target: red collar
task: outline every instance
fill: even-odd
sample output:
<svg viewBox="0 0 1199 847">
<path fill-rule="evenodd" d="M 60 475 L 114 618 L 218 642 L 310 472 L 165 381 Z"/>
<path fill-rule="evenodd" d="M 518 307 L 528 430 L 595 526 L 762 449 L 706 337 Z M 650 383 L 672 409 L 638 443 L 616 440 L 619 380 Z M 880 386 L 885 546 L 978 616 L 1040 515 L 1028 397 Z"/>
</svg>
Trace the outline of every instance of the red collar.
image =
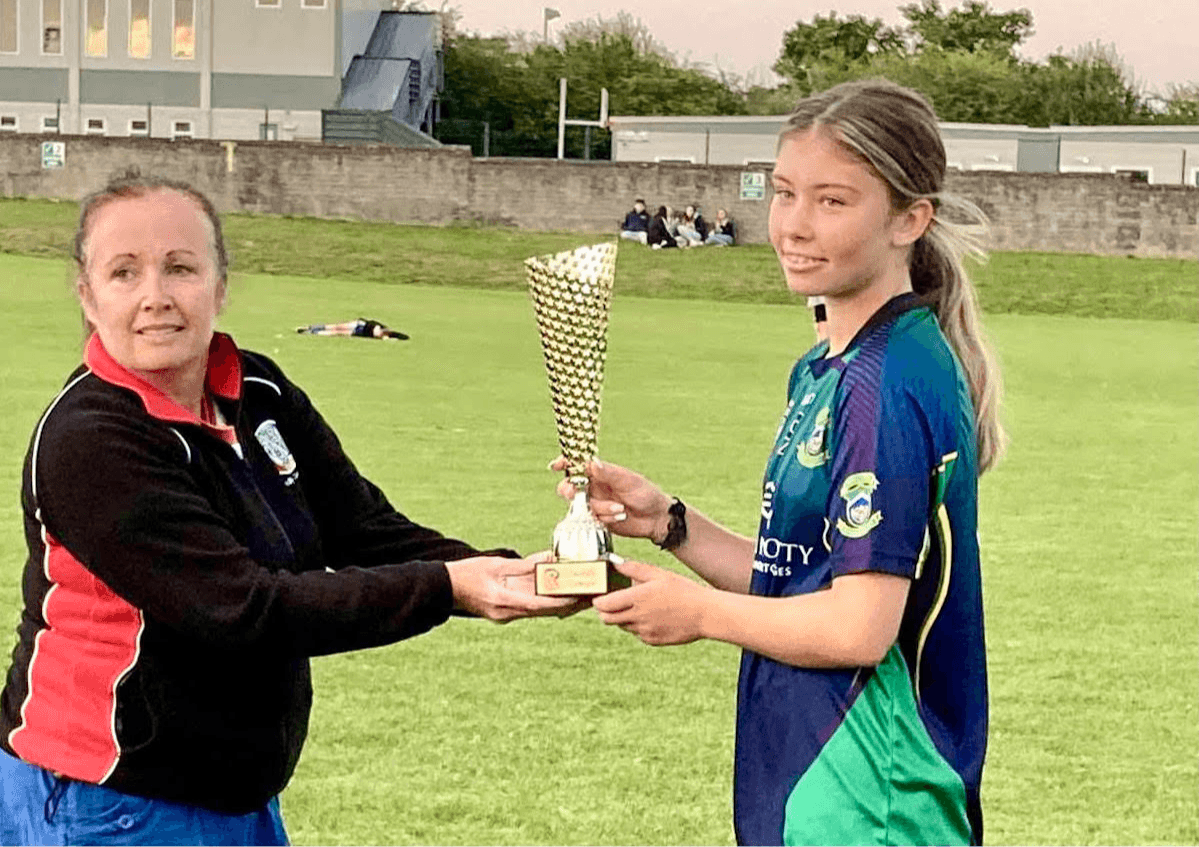
<svg viewBox="0 0 1199 847">
<path fill-rule="evenodd" d="M 86 346 L 84 360 L 91 371 L 106 382 L 131 390 L 140 397 L 148 414 L 162 421 L 201 425 L 218 432 L 232 428 L 207 425 L 194 413 L 178 404 L 157 388 L 116 362 L 104 347 L 98 334 L 93 333 Z M 230 400 L 239 400 L 242 384 L 242 364 L 238 349 L 229 335 L 215 332 L 210 345 L 206 380 L 207 388 L 218 397 Z"/>
</svg>

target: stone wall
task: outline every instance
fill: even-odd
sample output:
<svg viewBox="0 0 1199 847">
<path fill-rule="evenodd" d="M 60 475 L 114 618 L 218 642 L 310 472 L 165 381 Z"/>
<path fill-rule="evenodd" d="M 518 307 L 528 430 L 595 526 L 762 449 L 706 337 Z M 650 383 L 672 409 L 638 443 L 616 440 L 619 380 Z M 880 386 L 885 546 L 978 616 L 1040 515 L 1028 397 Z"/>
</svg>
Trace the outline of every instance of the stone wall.
<svg viewBox="0 0 1199 847">
<path fill-rule="evenodd" d="M 766 241 L 767 200 L 740 200 L 741 167 L 568 160 L 473 158 L 467 148 L 414 149 L 248 141 L 233 142 L 0 134 L 0 195 L 78 199 L 129 168 L 187 180 L 209 195 L 221 210 L 430 223 L 481 222 L 533 229 L 613 233 L 635 197 L 644 197 L 650 207 L 697 203 L 711 219 L 718 207 L 729 209 L 743 242 Z M 995 249 L 1195 257 L 1199 246 L 1199 189 L 1181 186 L 1149 186 L 1111 175 L 951 172 L 946 189 L 976 202 L 992 219 L 992 245 Z M 48 139 L 66 144 L 64 168 L 42 168 L 41 143 Z"/>
</svg>

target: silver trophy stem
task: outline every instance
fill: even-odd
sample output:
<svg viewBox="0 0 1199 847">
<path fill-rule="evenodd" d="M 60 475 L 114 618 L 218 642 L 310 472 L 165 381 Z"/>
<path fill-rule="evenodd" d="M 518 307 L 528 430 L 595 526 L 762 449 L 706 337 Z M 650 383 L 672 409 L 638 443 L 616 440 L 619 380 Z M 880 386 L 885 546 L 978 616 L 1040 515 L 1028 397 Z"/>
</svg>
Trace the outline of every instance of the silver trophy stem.
<svg viewBox="0 0 1199 847">
<path fill-rule="evenodd" d="M 586 485 L 577 488 L 566 516 L 556 527 L 553 534 L 553 552 L 556 560 L 581 562 L 603 560 L 608 560 L 612 551 L 612 541 L 610 531 L 594 517 L 589 507 Z"/>
</svg>

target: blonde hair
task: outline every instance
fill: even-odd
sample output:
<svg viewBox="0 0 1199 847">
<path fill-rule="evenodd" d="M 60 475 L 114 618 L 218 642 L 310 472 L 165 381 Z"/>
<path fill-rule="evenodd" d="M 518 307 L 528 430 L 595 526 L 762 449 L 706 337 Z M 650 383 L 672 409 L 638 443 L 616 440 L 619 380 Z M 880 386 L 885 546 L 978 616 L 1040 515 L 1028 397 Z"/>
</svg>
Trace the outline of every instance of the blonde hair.
<svg viewBox="0 0 1199 847">
<path fill-rule="evenodd" d="M 976 293 L 965 266 L 965 256 L 986 259 L 976 231 L 986 229 L 987 219 L 974 203 L 942 193 L 947 160 L 934 110 L 921 94 L 883 79 L 846 82 L 801 100 L 789 116 L 780 134 L 780 139 L 816 128 L 828 128 L 837 142 L 870 165 L 888 187 L 893 210 L 903 211 L 919 200 L 931 201 L 935 214 L 926 232 L 913 245 L 908 262 L 914 292 L 929 298 L 942 330 L 965 371 L 975 414 L 979 474 L 992 467 L 1003 455 L 1007 440 L 999 415 L 1003 383 L 997 360 L 982 328 Z M 944 212 L 952 210 L 955 221 L 946 219 Z"/>
</svg>

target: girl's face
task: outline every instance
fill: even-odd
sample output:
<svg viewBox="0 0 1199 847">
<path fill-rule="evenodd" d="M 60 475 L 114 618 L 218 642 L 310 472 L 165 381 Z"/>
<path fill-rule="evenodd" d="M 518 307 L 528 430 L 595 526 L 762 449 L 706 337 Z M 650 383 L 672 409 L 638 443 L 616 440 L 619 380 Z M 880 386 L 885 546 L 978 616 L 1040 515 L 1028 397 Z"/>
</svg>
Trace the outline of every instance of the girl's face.
<svg viewBox="0 0 1199 847">
<path fill-rule="evenodd" d="M 153 373 L 169 383 L 175 375 L 203 374 L 217 316 L 224 302 L 225 284 L 216 275 L 211 228 L 203 211 L 193 199 L 173 190 L 156 190 L 140 196 L 109 201 L 94 214 L 86 239 L 85 269 L 76 284 L 81 304 L 109 354 L 128 370 Z"/>
<path fill-rule="evenodd" d="M 908 240 L 908 214 L 893 214 L 887 187 L 871 168 L 836 142 L 828 131 L 817 128 L 787 136 L 781 144 L 772 177 L 774 193 L 770 204 L 769 235 L 790 289 L 804 295 L 851 296 L 874 285 L 886 285 L 906 278 L 908 246 L 920 233 Z"/>
</svg>

